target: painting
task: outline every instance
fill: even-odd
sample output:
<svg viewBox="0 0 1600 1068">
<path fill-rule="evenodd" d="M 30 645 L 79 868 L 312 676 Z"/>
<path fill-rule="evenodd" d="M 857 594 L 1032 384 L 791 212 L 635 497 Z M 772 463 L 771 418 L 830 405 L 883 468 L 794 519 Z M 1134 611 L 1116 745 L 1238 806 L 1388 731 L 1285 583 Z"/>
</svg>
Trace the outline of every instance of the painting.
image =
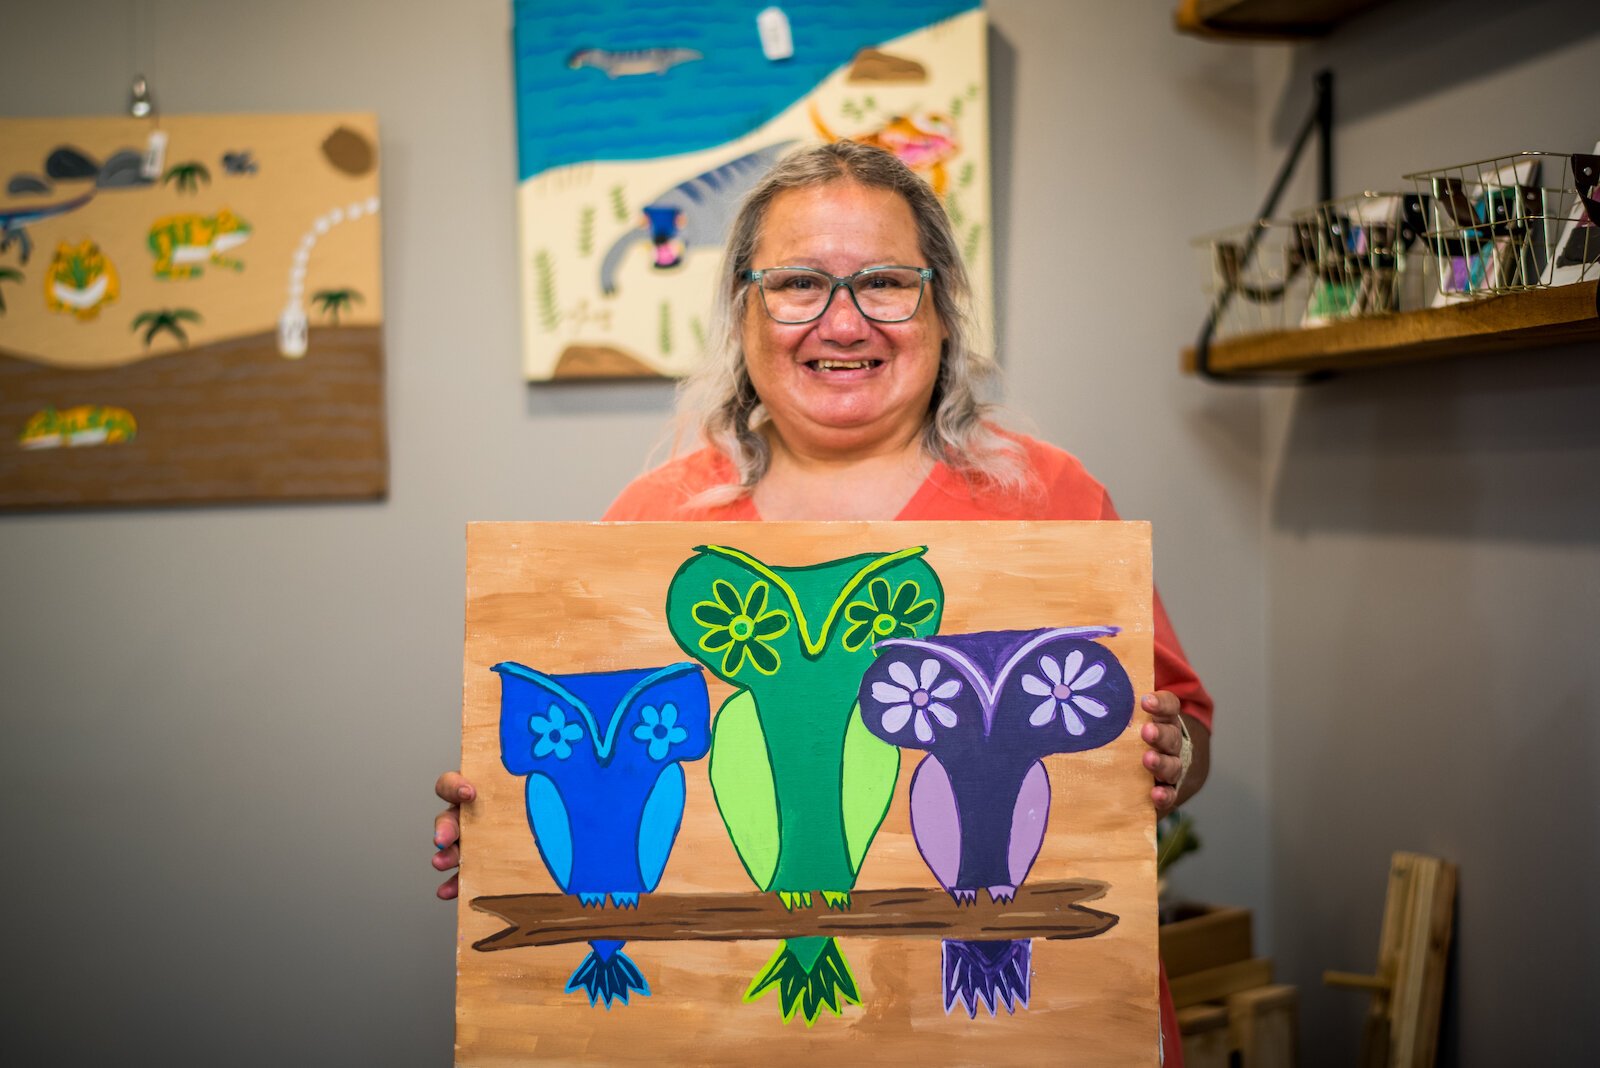
<svg viewBox="0 0 1600 1068">
<path fill-rule="evenodd" d="M 766 1063 L 970 1061 L 1030 1065 L 1047 1046 L 1063 1064 L 1155 1066 L 1157 1059 L 1155 832 L 1134 701 L 1152 686 L 1152 612 L 1148 523 L 994 523 L 474 523 L 468 530 L 462 767 L 479 792 L 465 811 L 457 944 L 456 1063 L 487 1066 L 526 1063 Z"/>
<path fill-rule="evenodd" d="M 750 0 L 640 6 L 619 0 L 513 0 L 519 163 L 518 218 L 525 375 L 528 380 L 680 376 L 692 368 L 708 345 L 712 299 L 724 240 L 742 197 L 781 156 L 801 145 L 849 138 L 891 150 L 939 192 L 971 271 L 981 318 L 978 338 L 992 337 L 992 272 L 985 19 L 979 0 L 915 0 L 890 6 L 827 0 L 786 8 Z"/>
<path fill-rule="evenodd" d="M 0 508 L 381 497 L 388 487 L 384 415 L 378 138 L 374 117 L 363 114 L 126 117 L 0 120 L 0 502 Z"/>
<path fill-rule="evenodd" d="M 1566 285 L 1600 277 L 1600 143 L 1596 143 L 1593 153 L 1574 153 L 1570 159 L 1570 178 L 1575 199 L 1564 220 L 1557 220 L 1561 231 L 1552 243 L 1553 251 L 1549 266 L 1549 285 Z"/>
</svg>

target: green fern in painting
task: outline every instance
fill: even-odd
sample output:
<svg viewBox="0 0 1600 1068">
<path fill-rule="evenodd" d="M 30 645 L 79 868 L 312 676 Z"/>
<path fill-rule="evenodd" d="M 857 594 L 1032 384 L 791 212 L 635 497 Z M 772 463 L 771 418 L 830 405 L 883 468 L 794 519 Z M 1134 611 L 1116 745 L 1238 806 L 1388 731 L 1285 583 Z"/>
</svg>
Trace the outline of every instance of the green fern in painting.
<svg viewBox="0 0 1600 1068">
<path fill-rule="evenodd" d="M 170 167 L 163 177 L 163 184 L 173 183 L 179 193 L 197 193 L 201 184 L 210 184 L 210 172 L 204 164 L 198 161 L 190 161 Z"/>
<path fill-rule="evenodd" d="M 671 310 L 668 302 L 662 301 L 659 307 L 658 342 L 661 353 L 665 356 L 670 355 L 672 351 L 672 335 Z"/>
<path fill-rule="evenodd" d="M 142 327 L 146 329 L 142 339 L 146 349 L 150 346 L 158 333 L 165 332 L 169 333 L 183 346 L 187 347 L 188 341 L 187 335 L 181 325 L 184 321 L 197 323 L 203 320 L 200 314 L 192 309 L 180 308 L 144 312 L 135 317 L 129 329 L 137 331 Z"/>
<path fill-rule="evenodd" d="M 945 196 L 944 205 L 952 227 L 958 230 L 965 225 L 965 216 L 955 191 L 951 190 Z"/>
<path fill-rule="evenodd" d="M 540 321 L 547 331 L 554 332 L 560 322 L 560 314 L 558 309 L 555 290 L 554 263 L 547 250 L 541 249 L 535 255 L 534 262 L 536 277 L 536 291 Z"/>
<path fill-rule="evenodd" d="M 338 325 L 341 312 L 349 310 L 353 303 L 363 303 L 364 299 L 358 290 L 347 288 L 318 290 L 311 298 L 325 316 L 329 316 L 334 326 Z"/>
<path fill-rule="evenodd" d="M 624 188 L 621 184 L 610 187 L 609 198 L 614 220 L 620 223 L 628 222 L 629 217 L 624 196 Z"/>
<path fill-rule="evenodd" d="M 963 250 L 964 258 L 969 265 L 975 260 L 981 246 L 981 238 L 983 230 L 982 224 L 975 222 L 968 233 Z"/>
<path fill-rule="evenodd" d="M 579 255 L 586 258 L 592 255 L 594 250 L 594 228 L 596 212 L 592 205 L 587 205 L 581 209 L 579 220 L 578 247 Z"/>
<path fill-rule="evenodd" d="M 20 271 L 12 268 L 0 268 L 0 283 L 9 282 L 20 282 L 24 276 Z M 0 314 L 4 314 L 6 310 L 4 298 L 4 287 L 0 284 Z"/>
</svg>

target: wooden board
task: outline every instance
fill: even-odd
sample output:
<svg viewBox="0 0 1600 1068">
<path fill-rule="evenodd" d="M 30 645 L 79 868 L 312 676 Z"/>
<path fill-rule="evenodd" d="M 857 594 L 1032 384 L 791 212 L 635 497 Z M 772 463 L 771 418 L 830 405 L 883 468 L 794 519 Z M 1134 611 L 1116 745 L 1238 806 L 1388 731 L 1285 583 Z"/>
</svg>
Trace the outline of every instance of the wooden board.
<svg viewBox="0 0 1600 1068">
<path fill-rule="evenodd" d="M 1255 374 L 1308 373 L 1330 370 L 1351 370 L 1446 357 L 1600 341 L 1600 282 L 1592 281 L 1557 287 L 1519 292 L 1435 308 L 1344 320 L 1322 326 L 1255 334 L 1213 342 L 1209 351 L 1209 369 L 1219 374 L 1246 377 Z M 1196 351 L 1189 347 L 1182 352 L 1182 370 L 1197 372 Z"/>
<path fill-rule="evenodd" d="M 1233 907 L 1209 908 L 1197 915 L 1160 925 L 1160 950 L 1169 980 L 1228 964 L 1249 959 L 1253 956 L 1252 917 L 1251 910 Z"/>
<path fill-rule="evenodd" d="M 1102 642 L 1125 668 L 1135 694 L 1152 688 L 1149 528 L 1143 523 L 990 523 L 662 524 L 476 524 L 469 526 L 462 767 L 479 792 L 465 812 L 458 921 L 456 1062 L 476 1066 L 545 1063 L 745 1063 L 1032 1064 L 1049 1048 L 1054 1063 L 1105 1066 L 1156 1064 L 1157 974 L 1154 830 L 1136 712 L 1126 728 L 1100 749 L 1044 757 L 1050 783 L 1048 826 L 1037 861 L 1009 907 L 987 899 L 959 908 L 936 882 L 913 837 L 908 813 L 911 773 L 924 754 L 903 750 L 885 820 L 865 857 L 850 909 L 798 908 L 790 914 L 755 888 L 719 814 L 705 760 L 687 761 L 683 821 L 659 884 L 632 909 L 584 909 L 557 886 L 530 835 L 523 781 L 502 765 L 500 662 L 514 661 L 553 673 L 621 670 L 686 660 L 666 623 L 669 584 L 699 545 L 733 546 L 773 565 L 798 566 L 922 545 L 943 590 L 939 634 L 1110 624 L 1122 629 Z M 775 998 L 742 999 L 774 952 L 775 936 L 834 934 L 859 986 L 860 1002 L 806 1023 L 781 1018 Z M 949 934 L 1031 939 L 1031 1001 L 993 1015 L 944 1005 L 940 941 Z M 605 1007 L 564 988 L 584 954 L 584 936 L 627 938 L 626 952 L 649 983 L 650 995 Z M 709 707 L 717 710 L 734 689 L 712 676 Z"/>
</svg>

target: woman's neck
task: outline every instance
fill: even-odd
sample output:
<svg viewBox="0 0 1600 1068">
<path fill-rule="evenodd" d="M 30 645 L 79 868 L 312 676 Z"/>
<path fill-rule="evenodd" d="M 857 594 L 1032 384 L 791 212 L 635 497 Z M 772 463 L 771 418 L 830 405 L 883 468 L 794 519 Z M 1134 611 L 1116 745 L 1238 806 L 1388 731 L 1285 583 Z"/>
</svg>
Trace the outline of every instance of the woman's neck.
<svg viewBox="0 0 1600 1068">
<path fill-rule="evenodd" d="M 768 433 L 772 462 L 753 492 L 753 503 L 764 520 L 887 520 L 895 518 L 921 487 L 934 463 L 921 448 L 920 437 L 872 452 L 847 456 L 806 452 L 789 447 L 777 433 Z"/>
</svg>

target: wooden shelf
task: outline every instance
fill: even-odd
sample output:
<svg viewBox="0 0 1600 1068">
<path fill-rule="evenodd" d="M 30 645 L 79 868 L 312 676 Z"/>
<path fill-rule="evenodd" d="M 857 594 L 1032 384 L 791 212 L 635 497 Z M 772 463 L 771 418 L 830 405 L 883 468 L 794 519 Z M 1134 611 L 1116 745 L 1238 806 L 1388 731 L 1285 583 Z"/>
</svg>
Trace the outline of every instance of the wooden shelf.
<svg viewBox="0 0 1600 1068">
<path fill-rule="evenodd" d="M 1359 12 L 1375 5 L 1383 0 L 1180 0 L 1173 17 L 1179 31 L 1214 37 L 1288 39 L 1320 36 L 1329 32 L 1341 22 Z"/>
<path fill-rule="evenodd" d="M 1566 286 L 1528 291 L 1441 307 L 1339 322 L 1325 326 L 1236 337 L 1214 342 L 1210 348 L 1210 369 L 1219 375 L 1246 377 L 1257 374 L 1305 373 L 1326 370 L 1346 370 L 1473 353 L 1524 349 L 1580 342 L 1600 342 L 1600 280 Z M 1197 372 L 1193 347 L 1183 350 L 1183 370 Z"/>
</svg>

